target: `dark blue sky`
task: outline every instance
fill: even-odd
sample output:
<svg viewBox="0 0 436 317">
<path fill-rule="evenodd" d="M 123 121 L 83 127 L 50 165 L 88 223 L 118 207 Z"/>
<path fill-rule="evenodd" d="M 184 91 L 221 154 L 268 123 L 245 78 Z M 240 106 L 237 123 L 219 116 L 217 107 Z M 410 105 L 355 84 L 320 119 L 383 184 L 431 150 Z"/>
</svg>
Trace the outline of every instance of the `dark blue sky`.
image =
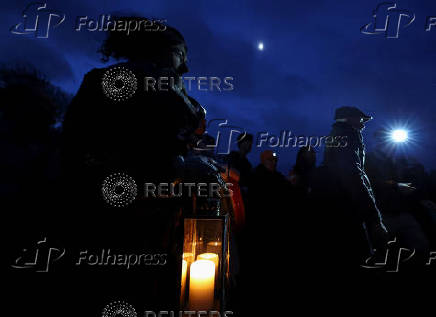
<svg viewBox="0 0 436 317">
<path fill-rule="evenodd" d="M 72 94 L 78 89 L 84 74 L 94 67 L 102 67 L 97 50 L 104 35 L 100 32 L 74 31 L 76 17 L 85 15 L 96 18 L 100 15 L 117 12 L 141 14 L 147 17 L 166 19 L 168 24 L 179 29 L 185 36 L 189 49 L 190 76 L 233 76 L 234 91 L 228 92 L 214 92 L 192 91 L 191 93 L 208 110 L 208 118 L 227 118 L 230 124 L 241 127 L 254 134 L 263 131 L 276 134 L 285 129 L 299 135 L 325 135 L 329 132 L 335 108 L 344 105 L 354 105 L 375 117 L 364 132 L 369 149 L 373 148 L 372 135 L 379 128 L 407 125 L 416 140 L 402 149 L 407 155 L 415 157 L 428 168 L 436 168 L 436 146 L 434 140 L 436 133 L 436 26 L 429 32 L 425 31 L 426 17 L 436 15 L 436 0 L 397 1 L 398 8 L 408 10 L 416 15 L 415 23 L 401 31 L 398 39 L 387 39 L 384 34 L 372 35 L 361 34 L 360 28 L 372 21 L 372 12 L 381 1 L 236 1 L 146 1 L 76 1 L 48 1 L 48 8 L 64 12 L 66 16 L 65 22 L 50 32 L 48 39 L 39 39 L 31 36 L 11 34 L 8 29 L 22 20 L 21 13 L 29 1 L 1 2 L 0 38 L 1 44 L 0 62 L 12 63 L 25 61 L 33 64 L 50 78 L 53 82 Z M 279 169 L 286 173 L 294 162 L 297 148 L 279 149 Z M 255 148 L 249 159 L 257 165 L 260 150 Z M 256 49 L 259 41 L 265 43 L 263 52 Z"/>
</svg>

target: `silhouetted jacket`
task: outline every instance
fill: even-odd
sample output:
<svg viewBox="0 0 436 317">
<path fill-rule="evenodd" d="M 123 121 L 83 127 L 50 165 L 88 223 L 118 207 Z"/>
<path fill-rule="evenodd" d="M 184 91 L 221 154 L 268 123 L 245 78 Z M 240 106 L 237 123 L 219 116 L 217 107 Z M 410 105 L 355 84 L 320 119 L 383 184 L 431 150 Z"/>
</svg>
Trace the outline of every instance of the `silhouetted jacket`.
<svg viewBox="0 0 436 317">
<path fill-rule="evenodd" d="M 159 90 L 157 83 L 154 90 L 149 86 L 146 91 L 144 77 L 177 77 L 170 69 L 159 68 L 152 64 L 144 64 L 122 63 L 111 67 L 100 69 L 94 69 L 86 74 L 79 90 L 69 108 L 64 121 L 64 145 L 63 156 L 65 165 L 70 174 L 75 172 L 96 173 L 106 176 L 113 172 L 122 172 L 129 173 L 133 177 L 147 177 L 147 181 L 160 180 L 164 181 L 165 177 L 171 178 L 174 158 L 180 155 L 185 155 L 191 138 L 205 114 L 204 110 L 194 99 L 187 96 L 184 90 L 176 90 L 163 86 L 168 91 Z M 134 94 L 126 100 L 116 101 L 112 100 L 105 95 L 101 85 L 104 73 L 115 66 L 121 66 L 132 71 L 137 80 L 137 88 Z"/>
<path fill-rule="evenodd" d="M 338 186 L 337 190 L 341 192 L 345 193 L 351 204 L 351 211 L 356 211 L 355 220 L 373 224 L 381 224 L 382 220 L 381 215 L 377 207 L 371 185 L 364 168 L 365 160 L 365 148 L 362 135 L 360 131 L 355 129 L 346 123 L 340 122 L 334 123 L 330 134 L 330 138 L 326 140 L 324 164 L 328 169 L 330 177 L 334 178 L 334 184 Z M 342 136 L 341 142 L 336 141 Z"/>
</svg>

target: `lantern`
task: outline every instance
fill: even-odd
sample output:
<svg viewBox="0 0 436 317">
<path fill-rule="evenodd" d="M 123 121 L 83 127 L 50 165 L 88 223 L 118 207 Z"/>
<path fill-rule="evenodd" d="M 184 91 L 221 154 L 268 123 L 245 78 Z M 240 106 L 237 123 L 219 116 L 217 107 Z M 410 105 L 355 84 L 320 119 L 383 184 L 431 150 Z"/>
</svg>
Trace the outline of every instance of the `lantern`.
<svg viewBox="0 0 436 317">
<path fill-rule="evenodd" d="M 193 311 L 224 311 L 226 290 L 228 284 L 229 272 L 229 215 L 203 215 L 184 216 L 184 235 L 182 260 L 180 305 L 182 309 Z"/>
</svg>

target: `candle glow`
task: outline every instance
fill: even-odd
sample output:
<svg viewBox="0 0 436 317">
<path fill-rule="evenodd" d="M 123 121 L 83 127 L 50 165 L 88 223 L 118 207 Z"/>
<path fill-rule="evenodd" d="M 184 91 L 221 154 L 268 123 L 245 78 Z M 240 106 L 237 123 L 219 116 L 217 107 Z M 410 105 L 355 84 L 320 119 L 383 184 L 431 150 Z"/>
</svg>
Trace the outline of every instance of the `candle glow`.
<svg viewBox="0 0 436 317">
<path fill-rule="evenodd" d="M 208 310 L 213 308 L 214 304 L 214 293 L 215 271 L 215 265 L 213 261 L 207 260 L 197 260 L 191 264 L 190 271 L 189 298 L 189 308 L 193 310 Z"/>
</svg>

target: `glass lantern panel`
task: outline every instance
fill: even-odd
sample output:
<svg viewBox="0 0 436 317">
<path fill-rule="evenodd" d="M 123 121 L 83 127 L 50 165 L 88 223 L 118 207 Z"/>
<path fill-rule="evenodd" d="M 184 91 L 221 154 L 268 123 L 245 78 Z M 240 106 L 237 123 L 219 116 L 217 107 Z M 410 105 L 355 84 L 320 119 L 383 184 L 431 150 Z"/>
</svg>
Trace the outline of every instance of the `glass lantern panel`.
<svg viewBox="0 0 436 317">
<path fill-rule="evenodd" d="M 213 219 L 191 218 L 186 218 L 184 224 L 184 234 L 183 255 L 182 268 L 181 307 L 193 310 L 213 310 L 219 309 L 222 286 L 223 274 L 227 273 L 226 265 L 223 264 L 227 261 L 227 253 L 223 249 L 223 237 L 225 229 L 225 221 L 220 218 Z"/>
</svg>

